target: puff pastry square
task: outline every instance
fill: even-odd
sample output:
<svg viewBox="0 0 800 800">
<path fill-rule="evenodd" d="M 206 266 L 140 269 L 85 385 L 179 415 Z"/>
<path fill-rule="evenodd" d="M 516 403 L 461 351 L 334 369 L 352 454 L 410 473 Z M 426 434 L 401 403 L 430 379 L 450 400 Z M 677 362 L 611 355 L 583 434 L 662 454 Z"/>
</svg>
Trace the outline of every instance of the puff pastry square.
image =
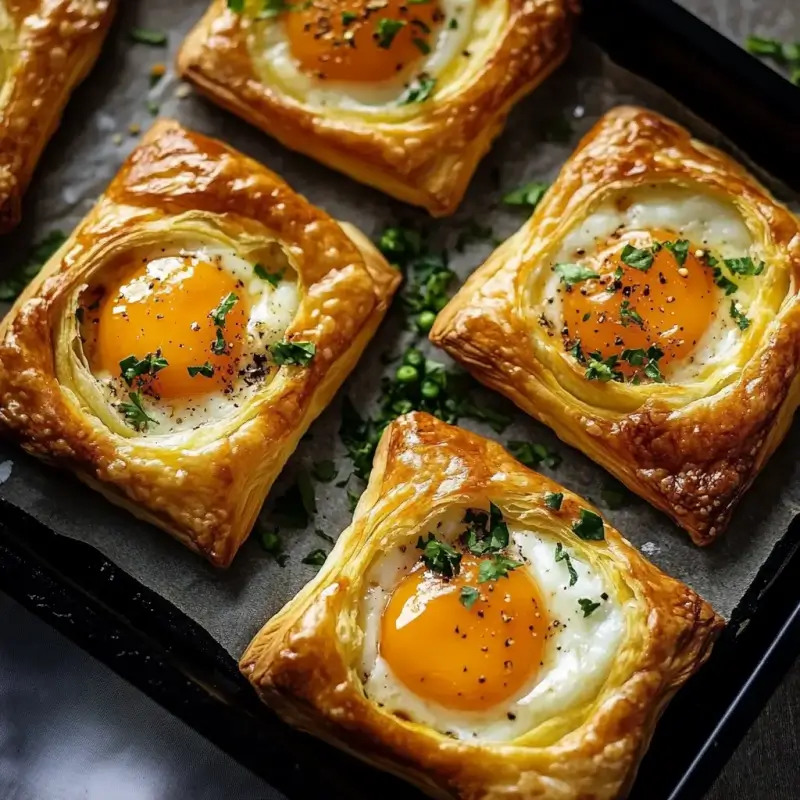
<svg viewBox="0 0 800 800">
<path fill-rule="evenodd" d="M 231 10 L 225 0 L 214 0 L 205 16 L 187 38 L 178 59 L 179 72 L 211 98 L 290 147 L 405 202 L 424 207 L 436 217 L 455 211 L 479 162 L 501 130 L 514 103 L 537 86 L 567 55 L 577 0 L 478 0 L 454 6 L 445 0 L 359 0 L 349 3 L 322 0 L 285 6 L 281 13 L 273 13 L 259 0 L 244 2 L 242 14 Z M 356 63 L 350 72 L 332 71 L 347 58 Z M 381 76 L 385 66 L 391 75 Z"/>
<path fill-rule="evenodd" d="M 96 205 L 17 302 L 0 329 L 0 431 L 18 440 L 26 451 L 66 469 L 116 503 L 165 530 L 218 566 L 228 565 L 249 532 L 268 491 L 302 435 L 328 402 L 358 359 L 383 316 L 401 278 L 361 233 L 315 208 L 266 168 L 219 142 L 191 132 L 172 121 L 158 121 L 134 151 Z M 187 384 L 194 400 L 180 400 Z"/>
<path fill-rule="evenodd" d="M 528 222 L 487 259 L 439 316 L 429 337 L 484 383 L 500 391 L 670 517 L 699 545 L 707 545 L 723 532 L 737 504 L 786 433 L 800 397 L 797 375 L 800 358 L 800 223 L 731 157 L 692 138 L 687 131 L 656 113 L 639 108 L 620 107 L 605 115 L 582 141 Z"/>
<path fill-rule="evenodd" d="M 547 798 L 608 800 L 625 795 L 660 714 L 673 694 L 705 660 L 723 622 L 697 594 L 651 565 L 580 497 L 518 463 L 500 445 L 416 411 L 393 422 L 384 432 L 367 489 L 358 503 L 352 525 L 343 532 L 317 577 L 262 628 L 244 654 L 239 665 L 263 700 L 288 722 L 405 779 L 436 798 Z M 484 576 L 484 565 L 508 564 L 510 572 Z M 455 570 L 443 571 L 457 551 L 463 554 Z M 416 594 L 406 591 L 416 580 Z"/>
<path fill-rule="evenodd" d="M 19 222 L 21 200 L 43 149 L 59 123 L 61 114 L 73 90 L 90 71 L 99 53 L 113 14 L 114 0 L 5 0 L 0 6 L 0 233 L 8 231 Z"/>
</svg>

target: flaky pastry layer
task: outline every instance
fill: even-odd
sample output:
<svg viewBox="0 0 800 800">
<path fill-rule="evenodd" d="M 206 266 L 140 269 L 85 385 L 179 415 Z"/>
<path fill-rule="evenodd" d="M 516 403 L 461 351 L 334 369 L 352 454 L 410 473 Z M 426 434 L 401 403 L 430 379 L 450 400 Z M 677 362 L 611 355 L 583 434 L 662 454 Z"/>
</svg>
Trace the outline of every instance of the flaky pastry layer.
<svg viewBox="0 0 800 800">
<path fill-rule="evenodd" d="M 419 412 L 394 421 L 382 436 L 369 484 L 358 504 L 351 526 L 343 532 L 317 577 L 264 626 L 243 655 L 240 666 L 263 700 L 288 722 L 413 783 L 433 797 L 510 800 L 558 796 L 562 800 L 608 800 L 625 795 L 660 714 L 671 696 L 706 659 L 723 622 L 696 593 L 647 562 L 616 530 L 605 524 L 603 541 L 584 541 L 571 529 L 581 510 L 593 508 L 579 497 L 518 463 L 500 445 Z M 511 742 L 457 740 L 415 722 L 395 716 L 366 696 L 358 669 L 364 635 L 357 622 L 370 562 L 417 532 L 424 535 L 431 520 L 448 507 L 488 506 L 489 500 L 501 508 L 504 517 L 555 538 L 601 573 L 626 615 L 626 631 L 607 678 L 598 695 L 551 718 Z M 564 498 L 559 511 L 545 504 L 546 493 L 563 492 Z"/>
<path fill-rule="evenodd" d="M 800 275 L 800 222 L 732 158 L 692 138 L 686 130 L 652 111 L 623 106 L 606 114 L 585 137 L 529 221 L 490 256 L 439 315 L 429 337 L 469 369 L 475 377 L 509 397 L 526 412 L 553 428 L 560 438 L 588 455 L 637 493 L 673 518 L 700 546 L 710 543 L 725 530 L 734 508 L 784 436 L 800 399 L 800 305 L 797 294 Z M 558 335 L 548 340 L 535 316 L 529 289 L 557 250 L 563 236 L 607 196 L 650 184 L 696 189 L 731 203 L 743 218 L 767 265 L 764 275 L 755 279 L 763 284 L 735 363 L 727 363 L 723 378 L 712 370 L 704 381 L 689 384 L 589 382 L 561 346 Z"/>
<path fill-rule="evenodd" d="M 58 126 L 62 112 L 72 92 L 94 65 L 111 22 L 115 0 L 5 0 L 0 6 L 0 233 L 10 230 L 19 222 L 21 199 L 45 145 Z"/>
<path fill-rule="evenodd" d="M 280 24 L 280 19 L 257 22 L 250 15 L 231 12 L 225 0 L 214 0 L 203 19 L 187 37 L 178 59 L 178 71 L 211 98 L 286 145 L 383 192 L 426 209 L 435 216 L 449 215 L 456 209 L 479 162 L 503 128 L 511 106 L 543 81 L 566 57 L 578 0 L 478 0 L 479 12 L 487 9 L 498 18 L 496 40 L 484 62 L 469 69 L 467 77 L 451 87 L 446 77 L 431 98 L 422 103 L 388 107 L 385 114 L 377 116 L 327 107 L 322 110 L 280 91 L 258 67 L 251 46 L 258 25 Z"/>
<path fill-rule="evenodd" d="M 116 504 L 162 528 L 218 566 L 228 565 L 249 533 L 269 489 L 309 425 L 324 408 L 357 361 L 387 309 L 400 278 L 365 237 L 350 225 L 340 224 L 309 203 L 265 167 L 217 141 L 183 129 L 178 123 L 164 120 L 153 126 L 92 210 L 19 299 L 0 327 L 0 432 L 17 439 L 29 453 L 71 471 Z M 122 424 L 113 427 L 82 384 L 75 320 L 80 292 L 104 267 L 114 252 L 133 252 L 142 242 L 165 241 L 183 229 L 196 238 L 225 236 L 228 241 L 250 245 L 277 242 L 287 254 L 298 277 L 300 306 L 284 338 L 316 344 L 316 355 L 307 367 L 283 365 L 269 384 L 259 389 L 247 402 L 232 407 L 225 418 L 174 434 L 142 434 Z"/>
</svg>

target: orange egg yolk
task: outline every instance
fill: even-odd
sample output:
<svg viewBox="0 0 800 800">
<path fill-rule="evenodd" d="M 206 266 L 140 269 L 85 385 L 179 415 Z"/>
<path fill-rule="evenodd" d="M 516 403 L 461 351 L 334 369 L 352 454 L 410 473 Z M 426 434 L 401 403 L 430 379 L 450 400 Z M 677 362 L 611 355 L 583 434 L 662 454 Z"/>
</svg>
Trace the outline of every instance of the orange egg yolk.
<svg viewBox="0 0 800 800">
<path fill-rule="evenodd" d="M 449 581 L 419 565 L 407 575 L 394 591 L 382 617 L 380 652 L 397 677 L 418 695 L 451 709 L 466 710 L 487 709 L 512 697 L 528 682 L 540 664 L 547 623 L 537 585 L 524 568 L 518 568 L 497 581 L 478 583 L 479 559 L 467 555 L 462 559 L 460 573 Z M 462 587 L 471 587 L 480 591 L 480 596 L 469 609 L 460 600 Z"/>
<path fill-rule="evenodd" d="M 411 4 L 404 0 L 315 0 L 307 6 L 301 5 L 284 15 L 285 29 L 292 54 L 303 71 L 324 79 L 361 82 L 380 82 L 396 76 L 418 61 L 434 47 L 434 31 L 444 17 L 435 0 Z"/>
<path fill-rule="evenodd" d="M 622 262 L 621 257 L 625 243 L 640 248 L 650 248 L 654 243 L 671 242 L 679 238 L 673 232 L 657 231 L 629 234 L 602 250 L 593 261 L 581 260 L 581 264 L 599 274 L 600 278 L 578 283 L 563 293 L 563 309 L 567 340 L 579 339 L 584 355 L 599 351 L 604 360 L 627 349 L 644 349 L 655 345 L 665 353 L 658 363 L 662 373 L 670 363 L 689 357 L 717 313 L 719 297 L 712 270 L 695 255 L 696 247 L 690 243 L 683 265 L 666 246 L 654 252 L 652 265 L 646 272 Z M 617 368 L 628 378 L 636 369 L 621 360 Z"/>
<path fill-rule="evenodd" d="M 158 258 L 124 272 L 125 278 L 121 283 L 108 287 L 95 313 L 86 320 L 94 324 L 94 346 L 90 359 L 95 370 L 121 376 L 120 362 L 133 355 L 139 360 L 159 353 L 169 364 L 154 375 L 135 378 L 132 388 L 141 388 L 149 394 L 164 398 L 195 397 L 229 387 L 237 373 L 237 364 L 241 355 L 247 315 L 241 287 L 230 273 L 207 261 L 182 256 Z M 237 295 L 237 300 L 225 316 L 223 326 L 218 326 L 211 316 L 229 294 Z M 190 375 L 189 368 L 208 363 L 213 367 L 213 376 Z M 225 341 L 224 349 L 218 342 L 217 330 Z"/>
</svg>

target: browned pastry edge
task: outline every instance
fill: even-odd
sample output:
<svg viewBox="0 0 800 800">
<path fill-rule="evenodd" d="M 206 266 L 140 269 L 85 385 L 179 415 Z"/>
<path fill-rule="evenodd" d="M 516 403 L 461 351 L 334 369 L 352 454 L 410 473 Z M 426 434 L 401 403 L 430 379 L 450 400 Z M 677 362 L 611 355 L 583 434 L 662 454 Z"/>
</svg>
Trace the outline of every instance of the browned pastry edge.
<svg viewBox="0 0 800 800">
<path fill-rule="evenodd" d="M 570 525 L 589 504 L 559 485 L 519 464 L 498 444 L 419 412 L 395 420 L 383 434 L 368 487 L 357 506 L 352 525 L 342 534 L 318 576 L 263 627 L 243 655 L 239 666 L 263 700 L 288 722 L 413 783 L 433 797 L 505 800 L 557 797 L 561 800 L 609 800 L 625 795 L 660 714 L 670 697 L 704 662 L 724 622 L 695 592 L 650 564 L 607 523 L 604 542 L 584 542 L 575 535 Z M 558 735 L 530 733 L 508 744 L 457 740 L 387 713 L 366 697 L 357 669 L 360 645 L 354 622 L 371 558 L 392 546 L 392 533 L 422 523 L 447 505 L 487 504 L 490 499 L 508 513 L 508 508 L 536 509 L 554 519 L 566 547 L 603 562 L 606 574 L 636 605 L 635 611 L 627 606 L 628 632 L 599 696 Z M 565 496 L 559 512 L 545 504 L 546 492 L 562 492 Z"/>
<path fill-rule="evenodd" d="M 158 121 L 125 163 L 99 202 L 23 294 L 0 326 L 0 432 L 20 442 L 29 453 L 72 471 L 112 501 L 164 529 L 217 566 L 228 565 L 251 528 L 269 488 L 313 419 L 323 410 L 358 359 L 388 307 L 400 278 L 359 231 L 339 224 L 295 192 L 263 166 L 215 140 L 187 131 L 174 121 Z M 159 436 L 122 436 L 111 431 L 59 382 L 54 358 L 55 334 L 68 296 L 92 273 L 91 251 L 97 244 L 135 235 L 142 226 L 172 219 L 188 210 L 212 221 L 235 239 L 240 232 L 277 240 L 290 250 L 297 266 L 302 301 L 285 337 L 315 343 L 318 351 L 308 367 L 282 366 L 258 406 L 238 412 L 242 418 L 213 441 L 193 444 L 195 433 L 179 444 L 159 444 Z"/>
<path fill-rule="evenodd" d="M 800 308 L 796 299 L 800 272 L 800 228 L 799 221 L 738 164 L 718 150 L 693 139 L 684 128 L 649 110 L 622 106 L 607 113 L 584 138 L 527 224 L 487 259 L 438 317 L 429 338 L 466 366 L 477 379 L 511 398 L 521 409 L 553 428 L 560 438 L 586 453 L 638 494 L 671 516 L 700 545 L 708 544 L 724 531 L 734 508 L 784 436 L 800 398 L 800 388 L 795 379 L 800 361 Z M 586 396 L 580 398 L 537 358 L 530 343 L 530 321 L 526 319 L 525 270 L 534 268 L 529 249 L 540 251 L 565 219 L 578 219 L 603 192 L 643 185 L 652 181 L 693 186 L 731 200 L 744 215 L 753 234 L 764 236 L 772 259 L 789 275 L 789 291 L 767 335 L 734 383 L 707 401 L 690 402 L 681 407 L 662 401 L 656 389 L 634 409 L 613 406 L 615 386 L 608 384 L 580 387 Z"/>
<path fill-rule="evenodd" d="M 7 0 L 6 8 L 17 26 L 17 45 L 16 60 L 5 82 L 0 84 L 4 102 L 0 110 L 0 233 L 7 232 L 19 223 L 21 212 L 21 200 L 44 147 L 58 126 L 62 112 L 73 90 L 90 71 L 98 56 L 113 15 L 116 0 Z"/>
<path fill-rule="evenodd" d="M 425 207 L 434 216 L 449 215 L 457 208 L 478 163 L 504 127 L 506 116 L 516 101 L 539 85 L 565 58 L 569 48 L 572 22 L 578 10 L 577 0 L 509 0 L 509 16 L 494 54 L 470 84 L 450 99 L 439 101 L 434 98 L 420 105 L 420 114 L 404 122 L 371 124 L 367 118 L 327 119 L 323 111 L 313 111 L 263 83 L 255 72 L 239 16 L 227 9 L 225 0 L 214 0 L 204 17 L 186 39 L 178 58 L 178 71 L 211 98 L 286 145 L 360 181 L 407 202 Z"/>
</svg>

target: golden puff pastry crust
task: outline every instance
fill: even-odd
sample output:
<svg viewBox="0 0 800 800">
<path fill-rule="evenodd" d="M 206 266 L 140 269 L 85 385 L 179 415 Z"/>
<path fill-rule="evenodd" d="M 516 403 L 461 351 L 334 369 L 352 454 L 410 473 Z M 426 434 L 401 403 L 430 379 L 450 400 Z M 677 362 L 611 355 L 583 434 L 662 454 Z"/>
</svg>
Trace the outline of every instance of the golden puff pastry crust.
<svg viewBox="0 0 800 800">
<path fill-rule="evenodd" d="M 215 140 L 191 132 L 172 121 L 158 121 L 141 141 L 100 200 L 15 304 L 0 328 L 0 430 L 19 441 L 27 452 L 73 472 L 113 502 L 165 530 L 216 565 L 227 566 L 250 531 L 268 491 L 299 440 L 356 363 L 386 311 L 400 278 L 359 231 L 324 214 L 263 166 Z M 178 247 L 184 240 L 210 246 L 217 242 L 241 254 L 251 271 L 260 253 L 279 246 L 297 277 L 298 308 L 284 334 L 285 340 L 315 343 L 316 353 L 308 365 L 270 366 L 270 382 L 258 385 L 242 402 L 195 427 L 160 435 L 157 426 L 137 431 L 124 421 L 117 404 L 106 404 L 82 351 L 86 321 L 82 293 L 116 260 L 144 246 Z M 207 310 L 193 309 L 201 320 Z"/>
<path fill-rule="evenodd" d="M 431 340 L 467 367 L 475 377 L 509 397 L 527 413 L 553 428 L 561 439 L 584 452 L 686 530 L 697 545 L 707 545 L 724 531 L 734 508 L 785 435 L 800 397 L 796 376 L 800 362 L 800 306 L 797 295 L 800 272 L 800 223 L 733 159 L 692 137 L 685 129 L 652 111 L 623 106 L 606 114 L 585 137 L 526 225 L 492 254 L 441 313 L 430 334 Z M 692 267 L 714 276 L 719 305 L 712 316 L 728 325 L 729 344 L 717 345 L 703 365 L 699 348 L 687 362 L 694 372 L 688 380 L 644 381 L 588 380 L 586 352 L 580 362 L 549 313 L 544 284 L 553 277 L 555 256 L 568 234 L 595 209 L 618 201 L 623 209 L 632 192 L 652 190 L 666 193 L 667 202 L 658 213 L 670 215 L 680 197 L 723 206 L 724 233 L 735 228 L 748 237 L 752 259 L 743 266 L 730 262 L 740 272 L 750 266 L 750 277 L 737 274 L 701 249 L 682 257 L 703 256 L 705 265 Z M 695 225 L 705 206 L 687 205 Z M 745 284 L 752 285 L 747 309 L 740 300 Z M 657 287 L 655 270 L 641 279 Z M 705 228 L 710 239 L 713 223 Z"/>
<path fill-rule="evenodd" d="M 475 2 L 474 18 L 461 53 L 445 66 L 431 96 L 423 102 L 392 102 L 371 109 L 338 107 L 333 101 L 322 106 L 308 98 L 308 92 L 283 85 L 274 73 L 274 61 L 263 56 L 264 38 L 282 22 L 281 18 L 254 19 L 260 7 L 258 0 L 248 3 L 244 15 L 231 11 L 224 0 L 213 0 L 209 10 L 185 41 L 178 59 L 179 72 L 215 101 L 278 139 L 281 143 L 403 201 L 426 208 L 434 216 L 450 215 L 457 207 L 478 164 L 502 129 L 512 105 L 537 86 L 562 62 L 568 52 L 572 23 L 577 11 L 577 0 L 483 0 Z"/>
<path fill-rule="evenodd" d="M 626 794 L 660 714 L 671 696 L 705 661 L 723 622 L 696 593 L 647 562 L 618 532 L 605 523 L 603 540 L 584 541 L 571 528 L 589 504 L 545 477 L 520 465 L 500 445 L 416 411 L 393 422 L 383 434 L 368 487 L 357 506 L 351 526 L 342 534 L 318 576 L 262 628 L 244 654 L 239 666 L 263 700 L 288 722 L 409 781 L 434 798 L 539 798 L 610 800 Z M 394 715 L 366 695 L 358 662 L 366 638 L 359 626 L 359 602 L 369 588 L 366 576 L 374 560 L 407 542 L 410 549 L 448 507 L 485 507 L 491 502 L 499 506 L 506 521 L 550 537 L 602 575 L 609 592 L 625 611 L 622 639 L 592 697 L 584 697 L 510 740 L 498 741 L 452 737 L 402 715 Z M 564 495 L 557 511 L 547 504 L 551 492 Z"/>
<path fill-rule="evenodd" d="M 110 24 L 115 4 L 114 0 L 5 0 L 0 6 L 0 232 L 8 231 L 19 222 L 21 199 L 45 145 L 58 126 L 61 114 L 72 92 L 91 69 L 98 55 Z"/>
</svg>

